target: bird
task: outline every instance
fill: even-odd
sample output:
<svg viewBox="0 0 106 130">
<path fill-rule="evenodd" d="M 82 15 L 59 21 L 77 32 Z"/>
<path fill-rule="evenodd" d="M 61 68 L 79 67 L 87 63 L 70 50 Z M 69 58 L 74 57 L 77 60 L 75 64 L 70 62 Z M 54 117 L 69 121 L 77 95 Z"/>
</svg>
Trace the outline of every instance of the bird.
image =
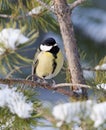
<svg viewBox="0 0 106 130">
<path fill-rule="evenodd" d="M 42 41 L 38 49 L 37 48 L 37 53 L 36 51 L 32 67 L 32 75 L 34 75 L 42 79 L 51 79 L 55 77 L 60 71 L 63 65 L 64 61 L 64 57 L 61 50 L 58 45 L 54 38 L 50 37 Z"/>
</svg>

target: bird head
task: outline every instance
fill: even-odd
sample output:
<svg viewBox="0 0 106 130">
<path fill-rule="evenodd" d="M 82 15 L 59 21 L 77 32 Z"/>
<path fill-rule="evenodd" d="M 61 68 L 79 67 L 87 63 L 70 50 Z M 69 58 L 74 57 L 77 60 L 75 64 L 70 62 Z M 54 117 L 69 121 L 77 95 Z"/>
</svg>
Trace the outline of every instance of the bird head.
<svg viewBox="0 0 106 130">
<path fill-rule="evenodd" d="M 55 40 L 56 39 L 51 38 L 47 38 L 47 39 L 41 42 L 40 49 L 42 51 L 50 51 L 52 48 L 57 46 L 57 44 Z"/>
</svg>

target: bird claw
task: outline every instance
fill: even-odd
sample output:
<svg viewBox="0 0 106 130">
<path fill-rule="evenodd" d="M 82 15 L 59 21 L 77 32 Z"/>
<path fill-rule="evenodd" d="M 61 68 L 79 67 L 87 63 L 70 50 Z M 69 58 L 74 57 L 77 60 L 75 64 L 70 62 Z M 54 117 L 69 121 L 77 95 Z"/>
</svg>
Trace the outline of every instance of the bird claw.
<svg viewBox="0 0 106 130">
<path fill-rule="evenodd" d="M 42 83 L 47 84 L 49 83 L 44 79 L 42 79 Z"/>
<path fill-rule="evenodd" d="M 50 85 L 51 87 L 55 87 L 56 83 L 52 78 Z"/>
<path fill-rule="evenodd" d="M 76 90 L 73 90 L 73 92 L 75 96 L 76 97 L 80 97 L 82 93 L 82 89 L 80 88 Z"/>
<path fill-rule="evenodd" d="M 50 85 L 54 87 L 56 84 L 55 80 L 52 80 L 52 85 Z"/>
</svg>

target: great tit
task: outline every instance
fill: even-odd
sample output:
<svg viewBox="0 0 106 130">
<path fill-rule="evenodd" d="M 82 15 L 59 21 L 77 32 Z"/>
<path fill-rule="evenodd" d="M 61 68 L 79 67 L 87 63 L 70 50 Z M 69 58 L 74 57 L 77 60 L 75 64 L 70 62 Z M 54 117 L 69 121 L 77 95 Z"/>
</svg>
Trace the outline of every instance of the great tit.
<svg viewBox="0 0 106 130">
<path fill-rule="evenodd" d="M 41 43 L 36 54 L 35 55 L 34 61 L 32 67 L 32 75 L 38 76 L 39 77 L 43 79 L 51 79 L 57 75 L 60 71 L 63 65 L 64 60 L 63 55 L 55 40 L 55 39 L 50 37 L 43 41 Z"/>
</svg>

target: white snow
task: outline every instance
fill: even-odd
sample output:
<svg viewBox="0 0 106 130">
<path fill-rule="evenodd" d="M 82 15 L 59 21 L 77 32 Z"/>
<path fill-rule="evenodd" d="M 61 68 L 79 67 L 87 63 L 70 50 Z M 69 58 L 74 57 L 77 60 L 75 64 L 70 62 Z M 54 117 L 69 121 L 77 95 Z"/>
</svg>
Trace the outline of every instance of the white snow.
<svg viewBox="0 0 106 130">
<path fill-rule="evenodd" d="M 106 121 L 106 102 L 102 102 L 104 103 L 99 103 L 94 105 L 91 112 L 91 117 L 90 115 L 91 118 L 94 122 L 94 127 L 97 128 L 98 127 Z"/>
<path fill-rule="evenodd" d="M 16 49 L 18 45 L 23 44 L 29 40 L 29 38 L 28 38 L 22 34 L 21 30 L 19 29 L 8 28 L 4 28 L 0 33 L 0 55 L 5 54 L 3 53 L 7 50 L 5 49 L 15 50 Z"/>
<path fill-rule="evenodd" d="M 90 118 L 94 123 L 94 127 L 97 128 L 101 125 L 106 121 L 106 102 L 98 103 L 96 103 L 90 100 L 86 101 L 80 102 L 75 102 L 69 103 L 59 104 L 55 106 L 54 107 L 52 113 L 54 117 L 58 122 L 57 123 L 57 127 L 61 127 L 61 126 L 64 122 L 69 123 L 74 122 L 78 124 L 80 124 L 82 118 L 83 119 Z"/>
<path fill-rule="evenodd" d="M 57 127 L 60 127 L 64 122 L 69 123 L 73 121 L 79 123 L 80 123 L 80 118 L 85 118 L 90 114 L 90 110 L 92 105 L 92 101 L 90 100 L 82 102 L 75 102 L 69 103 L 59 104 L 54 107 L 52 113 L 56 120 L 59 120 L 59 122 L 57 122 Z"/>
<path fill-rule="evenodd" d="M 106 90 L 106 83 L 101 83 L 103 84 L 98 84 L 96 85 L 97 89 L 102 89 Z"/>
<path fill-rule="evenodd" d="M 106 70 L 106 63 L 102 63 L 104 64 L 98 65 L 94 68 L 96 69 L 94 70 Z"/>
<path fill-rule="evenodd" d="M 29 10 L 28 15 L 37 15 L 41 13 L 43 9 L 43 7 L 41 6 L 37 6 L 39 7 L 33 8 L 30 12 Z"/>
<path fill-rule="evenodd" d="M 12 88 L 11 89 L 7 86 L 9 85 L 2 86 L 4 85 L 0 84 L 0 89 L 1 87 L 0 92 L 0 107 L 8 107 L 10 111 L 14 114 L 16 114 L 21 118 L 27 118 L 31 117 L 31 113 L 33 112 L 33 103 L 29 101 L 27 101 L 25 95 L 24 97 L 23 93 L 16 91 L 16 89 Z"/>
</svg>

